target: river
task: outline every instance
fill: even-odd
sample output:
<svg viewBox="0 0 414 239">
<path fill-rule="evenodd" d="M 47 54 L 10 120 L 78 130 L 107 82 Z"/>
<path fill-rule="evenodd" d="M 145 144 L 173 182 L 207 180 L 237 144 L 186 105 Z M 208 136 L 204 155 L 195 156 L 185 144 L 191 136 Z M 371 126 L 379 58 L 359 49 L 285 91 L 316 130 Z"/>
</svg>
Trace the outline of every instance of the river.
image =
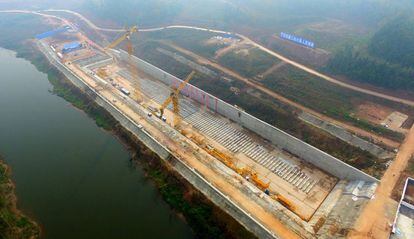
<svg viewBox="0 0 414 239">
<path fill-rule="evenodd" d="M 44 238 L 190 238 L 194 236 L 187 224 L 173 213 L 166 203 L 161 198 L 153 184 L 144 178 L 144 172 L 130 162 L 130 154 L 114 136 L 97 127 L 94 121 L 59 97 L 50 93 L 52 87 L 47 79 L 47 75 L 38 71 L 30 62 L 16 57 L 14 52 L 0 48 L 0 152 L 12 169 L 12 178 L 16 185 L 16 192 L 18 199 L 18 207 L 25 213 L 36 220 L 42 227 Z"/>
</svg>

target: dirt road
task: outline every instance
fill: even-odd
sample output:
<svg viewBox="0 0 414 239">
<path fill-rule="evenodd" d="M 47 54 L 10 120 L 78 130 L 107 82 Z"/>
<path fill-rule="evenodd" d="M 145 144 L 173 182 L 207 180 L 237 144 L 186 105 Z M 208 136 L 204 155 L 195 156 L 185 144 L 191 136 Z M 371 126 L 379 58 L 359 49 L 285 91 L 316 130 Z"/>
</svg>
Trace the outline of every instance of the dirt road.
<svg viewBox="0 0 414 239">
<path fill-rule="evenodd" d="M 275 64 L 271 67 L 266 70 L 266 71 L 261 74 L 258 75 L 261 75 L 261 78 L 265 78 L 272 73 L 279 69 L 285 65 L 286 65 L 286 63 L 282 61 L 280 62 Z"/>
<path fill-rule="evenodd" d="M 344 128 L 358 135 L 366 137 L 373 138 L 376 142 L 380 142 L 386 145 L 394 148 L 398 148 L 399 143 L 394 141 L 372 133 L 361 129 L 357 127 L 338 121 L 332 118 L 326 116 L 315 111 L 278 94 L 262 85 L 258 83 L 252 81 L 248 79 L 229 69 L 209 60 L 194 53 L 188 50 L 182 48 L 176 45 L 169 43 L 164 43 L 178 51 L 197 60 L 198 63 L 201 64 L 208 65 L 225 73 L 235 78 L 236 79 L 245 83 L 249 86 L 261 92 L 266 94 L 275 99 L 284 103 L 295 107 L 303 111 L 314 115 L 321 119 L 329 122 Z"/>
<path fill-rule="evenodd" d="M 271 50 L 265 47 L 242 35 L 238 35 L 243 39 L 262 50 L 273 56 L 278 58 L 283 61 L 305 71 L 311 74 L 319 77 L 325 80 L 338 85 L 342 87 L 350 89 L 355 91 L 385 99 L 396 102 L 405 104 L 410 106 L 414 106 L 414 101 L 404 99 L 388 95 L 382 93 L 352 85 L 333 78 L 303 65 L 287 58 L 282 55 Z"/>
<path fill-rule="evenodd" d="M 391 198 L 391 194 L 400 176 L 401 172 L 405 169 L 410 158 L 414 153 L 414 124 L 400 148 L 395 160 L 386 171 L 375 193 L 375 198 L 369 202 L 360 215 L 355 225 L 356 230 L 350 234 L 349 238 L 367 238 L 384 239 L 389 237 L 390 229 L 389 224 L 393 222 L 395 214 L 391 213 L 387 213 L 394 202 Z"/>
<path fill-rule="evenodd" d="M 246 43 L 243 41 L 240 42 L 234 43 L 226 47 L 220 49 L 216 51 L 214 58 L 214 59 L 218 59 L 222 56 L 226 54 L 231 51 L 232 51 L 238 48 L 244 44 Z"/>
</svg>

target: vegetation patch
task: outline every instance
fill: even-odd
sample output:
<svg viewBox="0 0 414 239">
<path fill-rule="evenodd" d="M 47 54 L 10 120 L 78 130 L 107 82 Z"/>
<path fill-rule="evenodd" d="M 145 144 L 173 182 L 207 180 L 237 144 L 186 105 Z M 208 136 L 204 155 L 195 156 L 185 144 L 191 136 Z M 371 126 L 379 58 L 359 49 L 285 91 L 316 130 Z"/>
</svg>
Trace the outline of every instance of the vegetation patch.
<svg viewBox="0 0 414 239">
<path fill-rule="evenodd" d="M 226 46 L 225 45 L 217 44 L 208 44 L 207 40 L 220 34 L 210 32 L 181 29 L 172 29 L 158 32 L 148 33 L 139 36 L 135 41 L 139 46 L 140 42 L 151 40 L 161 40 L 170 41 L 179 46 L 194 52 L 204 57 L 211 58 L 215 56 L 216 51 Z"/>
<path fill-rule="evenodd" d="M 414 177 L 414 155 L 412 155 L 405 169 L 401 173 L 399 178 L 393 189 L 392 194 L 391 196 L 394 200 L 399 201 L 402 195 L 403 187 L 404 189 L 405 182 L 408 177 Z"/>
<path fill-rule="evenodd" d="M 358 127 L 368 131 L 372 131 L 378 134 L 400 142 L 404 139 L 404 135 L 386 128 L 355 117 L 356 110 L 358 106 L 367 102 L 374 102 L 381 105 L 386 105 L 407 112 L 414 112 L 412 108 L 406 107 L 398 104 L 345 89 L 337 86 L 324 80 L 307 73 L 292 66 L 287 65 L 282 67 L 277 71 L 267 76 L 262 82 L 268 87 L 276 92 L 301 104 L 307 107 L 337 119 L 349 122 Z"/>
<path fill-rule="evenodd" d="M 185 78 L 191 71 L 190 67 L 175 60 L 171 57 L 166 56 L 162 53 L 156 50 L 156 48 L 161 46 L 159 42 L 151 40 L 145 42 L 138 45 L 135 50 L 136 55 L 148 62 L 154 65 L 158 66 L 163 70 L 167 72 L 174 72 L 175 75 L 180 78 Z M 163 44 L 162 47 L 171 51 L 175 51 L 169 47 Z"/>
<path fill-rule="evenodd" d="M 335 55 L 328 64 L 325 70 L 333 74 L 344 75 L 353 80 L 368 83 L 388 89 L 403 90 L 409 92 L 414 90 L 414 47 L 412 43 L 414 40 L 414 17 L 410 14 L 402 14 L 388 21 L 368 39 L 351 41 L 339 48 Z"/>
<path fill-rule="evenodd" d="M 257 48 L 251 48 L 247 49 L 239 49 L 228 53 L 223 56 L 218 61 L 223 65 L 234 70 L 244 76 L 252 78 L 264 72 L 269 68 L 276 63 L 280 62 L 278 59 L 273 57 L 261 50 Z"/>
<path fill-rule="evenodd" d="M 9 239 L 19 238 L 20 239 L 29 239 L 40 238 L 40 229 L 38 225 L 32 220 L 26 216 L 21 213 L 16 207 L 16 197 L 14 191 L 14 186 L 10 178 L 11 175 L 8 166 L 4 162 L 2 157 L 0 155 L 0 238 Z"/>
</svg>

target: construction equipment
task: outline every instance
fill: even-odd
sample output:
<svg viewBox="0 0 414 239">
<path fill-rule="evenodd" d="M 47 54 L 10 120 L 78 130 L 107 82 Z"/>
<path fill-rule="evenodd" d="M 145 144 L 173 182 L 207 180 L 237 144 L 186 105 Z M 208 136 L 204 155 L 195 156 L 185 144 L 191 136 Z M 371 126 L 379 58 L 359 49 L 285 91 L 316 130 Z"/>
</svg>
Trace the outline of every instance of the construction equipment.
<svg viewBox="0 0 414 239">
<path fill-rule="evenodd" d="M 182 81 L 178 87 L 172 90 L 172 91 L 169 97 L 164 101 L 159 110 L 160 111 L 159 118 L 162 118 L 164 113 L 165 108 L 166 108 L 171 102 L 173 106 L 174 120 L 174 127 L 178 127 L 179 126 L 181 122 L 181 118 L 179 114 L 179 94 L 182 89 L 186 86 L 188 82 L 192 79 L 196 72 L 192 71 L 187 77 L 184 81 Z"/>
<path fill-rule="evenodd" d="M 248 167 L 245 167 L 241 168 L 237 168 L 236 172 L 240 175 L 244 177 L 247 177 L 252 174 L 252 169 L 251 169 Z"/>
<path fill-rule="evenodd" d="M 208 153 L 214 157 L 218 159 L 228 167 L 237 172 L 238 169 L 235 164 L 234 166 L 233 160 L 230 156 L 226 154 L 219 151 L 213 147 L 208 145 L 205 148 Z"/>
<path fill-rule="evenodd" d="M 132 75 L 134 86 L 134 91 L 136 98 L 139 102 L 142 98 L 142 96 L 140 92 L 140 87 L 138 77 L 138 71 L 133 61 L 132 57 L 134 50 L 133 45 L 130 38 L 133 33 L 138 32 L 138 26 L 134 26 L 128 29 L 127 29 L 125 33 L 107 46 L 103 49 L 106 51 L 111 48 L 114 48 L 125 40 L 127 40 L 127 46 L 126 44 L 128 55 L 128 63 L 129 69 Z"/>
<path fill-rule="evenodd" d="M 134 26 L 129 29 L 127 29 L 125 33 L 120 37 L 118 38 L 107 46 L 106 48 L 105 46 L 105 50 L 116 47 L 118 45 L 125 40 L 125 39 L 130 40 L 131 35 L 136 32 L 138 31 L 138 30 L 137 26 Z"/>
<path fill-rule="evenodd" d="M 259 189 L 264 190 L 268 189 L 270 184 L 270 182 L 266 183 L 259 179 L 258 174 L 255 172 L 250 168 L 249 167 L 239 168 L 233 163 L 233 159 L 231 156 L 219 151 L 213 147 L 209 145 L 208 144 L 205 148 L 205 149 L 209 154 L 218 159 L 228 167 L 236 172 L 240 175 L 247 178 L 251 178 L 253 182 Z"/>
<path fill-rule="evenodd" d="M 104 78 L 108 77 L 108 75 L 105 69 L 101 68 L 98 69 L 96 74 L 103 79 L 106 79 Z"/>
<path fill-rule="evenodd" d="M 296 208 L 295 207 L 290 201 L 281 195 L 279 194 L 275 194 L 271 195 L 271 198 L 277 201 L 287 208 L 292 211 L 295 211 Z"/>
<path fill-rule="evenodd" d="M 265 190 L 269 188 L 270 183 L 265 183 L 260 179 L 259 178 L 256 172 L 254 172 L 251 174 L 251 178 L 255 185 L 259 188 L 263 190 Z"/>
</svg>

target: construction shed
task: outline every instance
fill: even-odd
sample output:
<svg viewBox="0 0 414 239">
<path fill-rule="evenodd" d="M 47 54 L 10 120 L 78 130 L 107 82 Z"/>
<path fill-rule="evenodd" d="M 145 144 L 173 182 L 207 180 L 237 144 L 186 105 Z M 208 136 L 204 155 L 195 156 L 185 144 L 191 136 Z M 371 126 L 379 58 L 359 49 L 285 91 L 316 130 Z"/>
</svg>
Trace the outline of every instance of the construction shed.
<svg viewBox="0 0 414 239">
<path fill-rule="evenodd" d="M 64 45 L 62 49 L 62 53 L 65 54 L 82 48 L 83 47 L 82 43 L 75 41 L 77 42 L 73 42 L 65 44 Z"/>
</svg>

